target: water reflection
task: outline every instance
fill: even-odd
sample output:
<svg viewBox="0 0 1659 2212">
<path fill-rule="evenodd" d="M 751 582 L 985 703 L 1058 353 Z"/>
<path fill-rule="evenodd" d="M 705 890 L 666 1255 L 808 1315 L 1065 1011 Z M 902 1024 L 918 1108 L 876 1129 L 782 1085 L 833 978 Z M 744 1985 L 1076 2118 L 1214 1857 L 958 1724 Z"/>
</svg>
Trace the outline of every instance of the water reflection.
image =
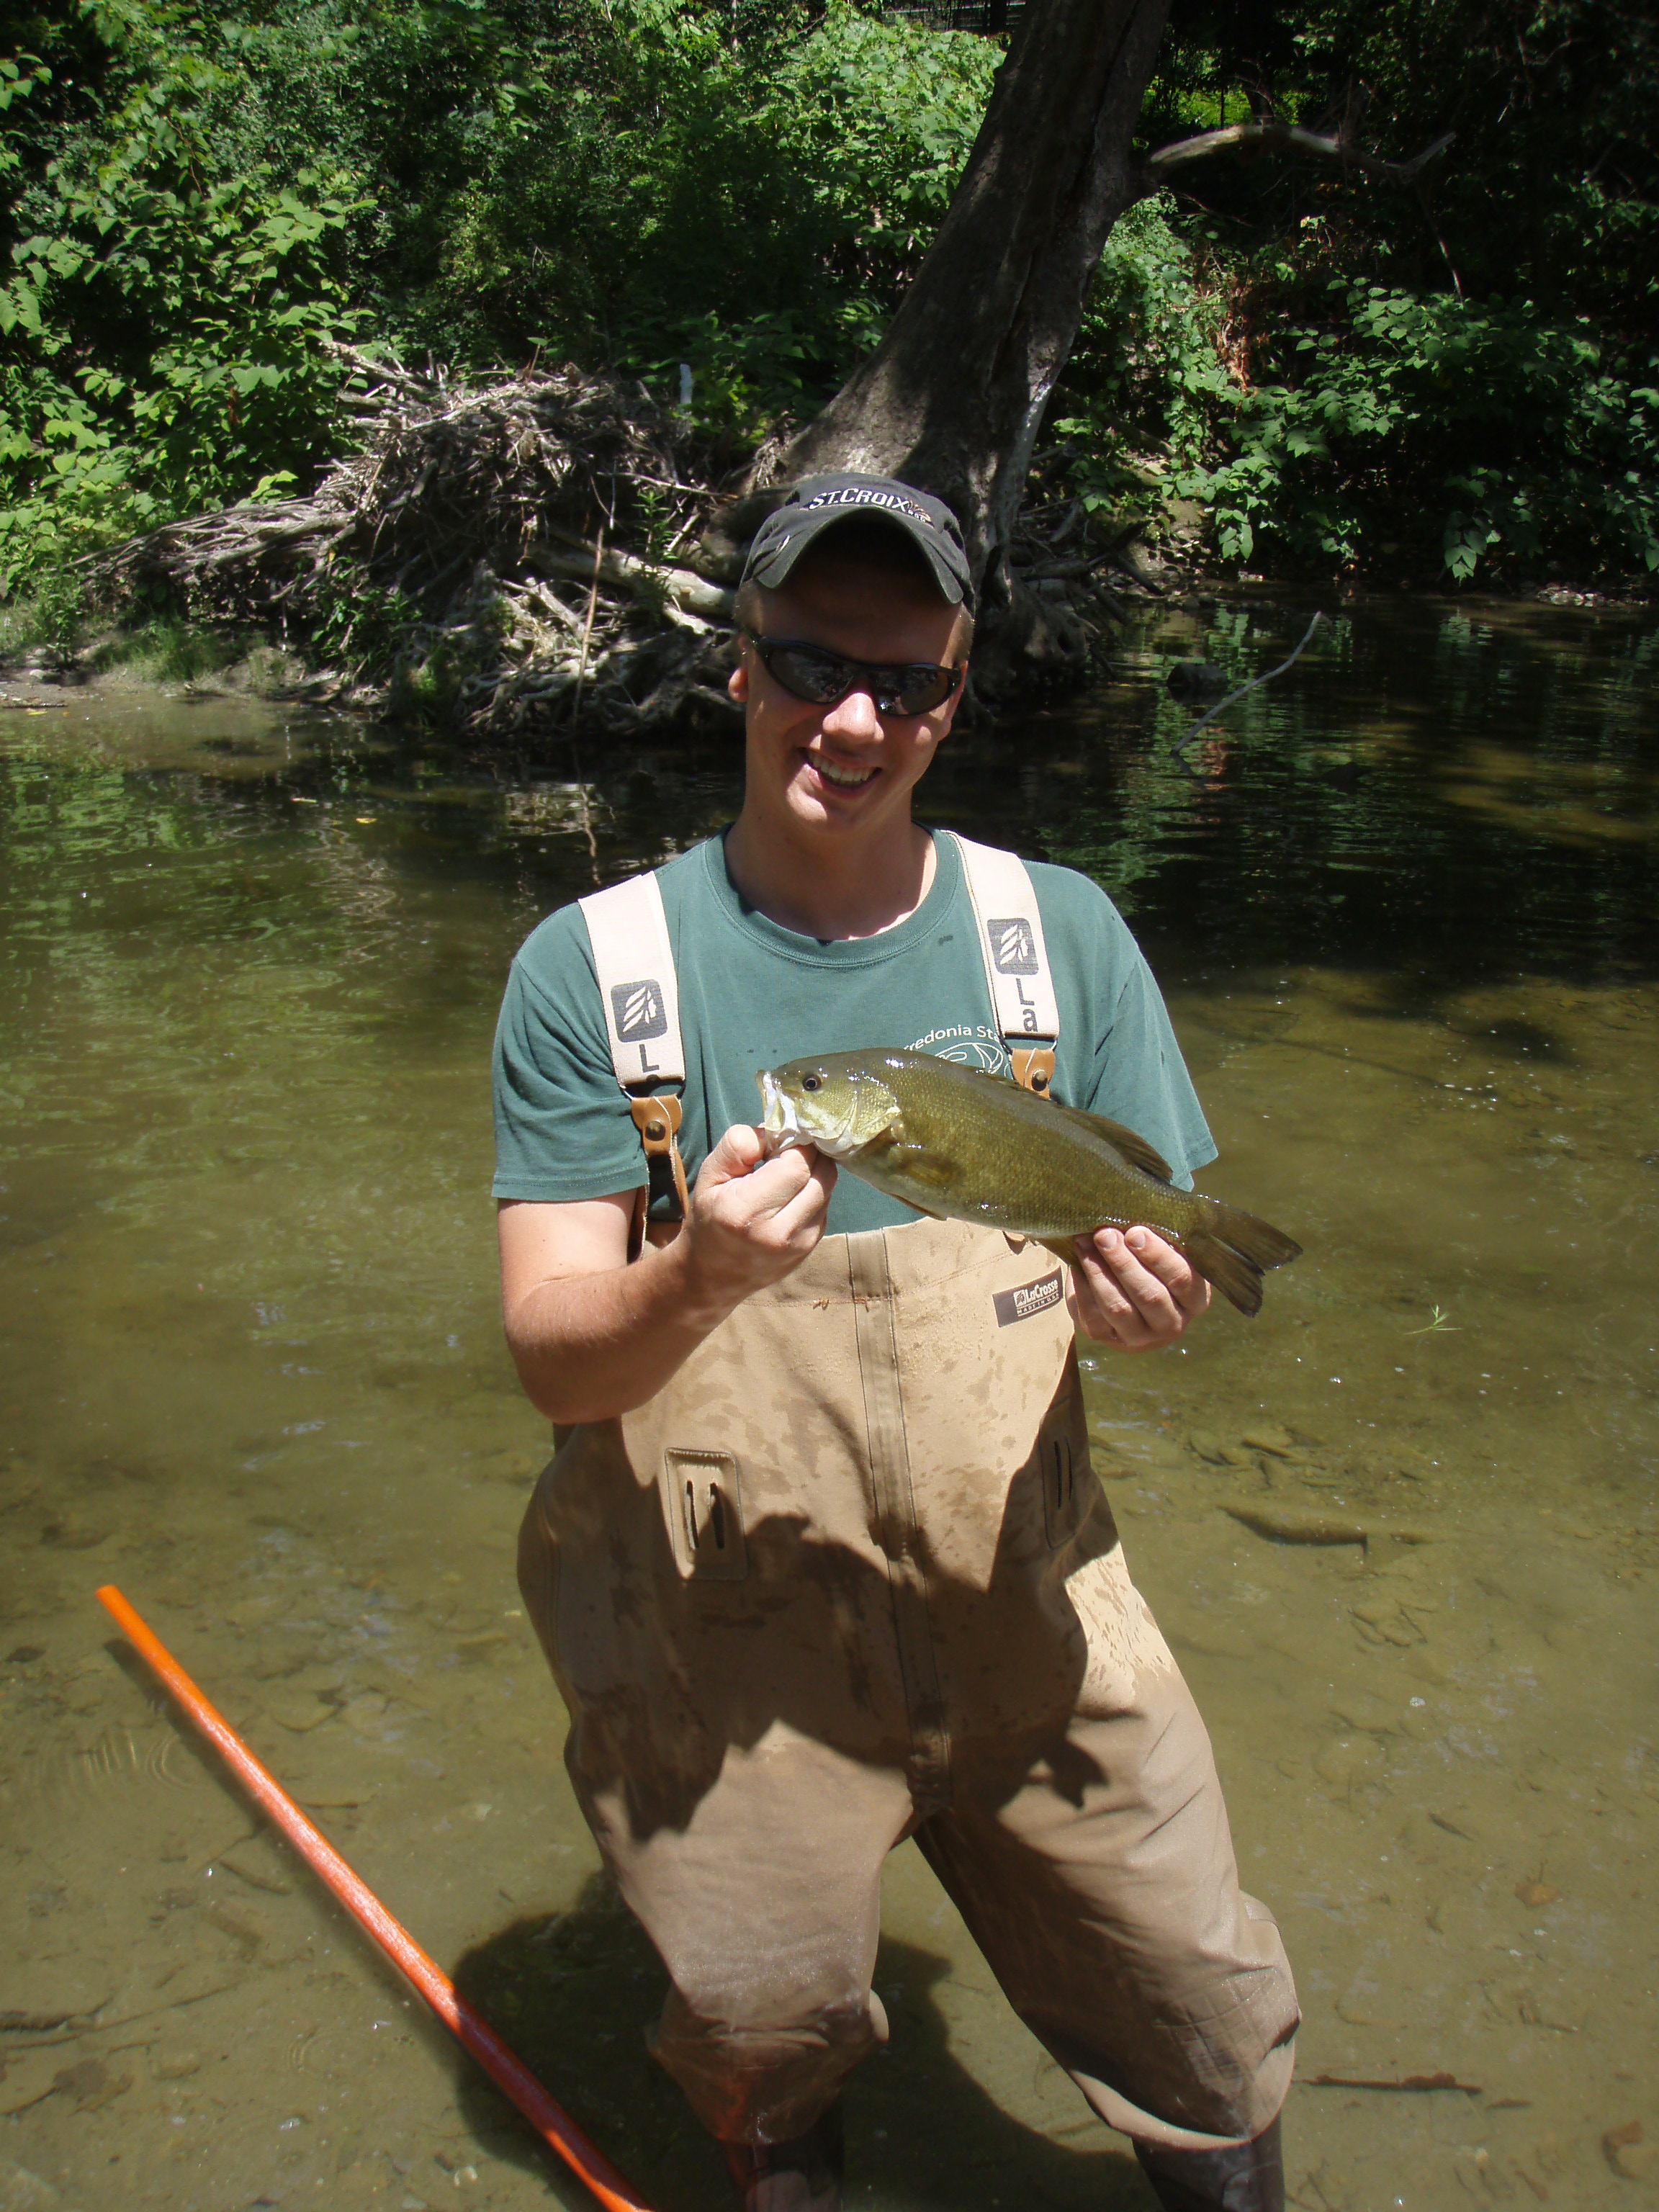
<svg viewBox="0 0 1659 2212">
<path fill-rule="evenodd" d="M 488 1203 L 487 1042 L 509 952 L 546 908 L 706 835 L 737 802 L 735 748 L 712 739 L 578 759 L 564 746 L 466 756 L 215 700 L 70 707 L 0 723 L 0 1403 L 6 1941 L 0 2203 L 48 2184 L 66 2204 L 541 2203 L 547 2173 L 404 1997 L 111 1655 L 91 1587 L 117 1578 L 424 1942 L 468 1973 L 617 2158 L 670 2206 L 718 2205 L 724 2181 L 637 2045 L 659 1972 L 603 1896 L 557 1761 L 562 1717 L 517 1606 L 511 1535 L 545 1439 L 517 1395 L 497 1338 Z M 1128 908 L 1164 980 L 1224 1152 L 1215 1181 L 1307 1243 L 1254 1329 L 1219 1315 L 1178 1358 L 1100 1365 L 1089 1383 L 1102 1466 L 1136 1568 L 1212 1720 L 1247 1878 L 1281 1911 L 1309 2014 L 1287 2134 L 1302 2206 L 1636 2202 L 1653 2185 L 1659 2055 L 1643 1952 L 1659 1780 L 1653 1710 L 1659 1056 L 1655 1033 L 1653 630 L 1620 616 L 1510 609 L 1353 608 L 1179 768 L 1168 750 L 1192 719 L 1163 684 L 1174 659 L 1201 654 L 1238 681 L 1284 657 L 1311 610 L 1262 599 L 1148 620 L 1097 696 L 1010 738 L 959 733 L 928 790 L 938 818 L 1093 872 Z M 896 2039 L 854 2092 L 854 2202 L 1144 2205 L 1139 2178 L 1003 2007 L 923 1865 L 907 1850 L 890 1870 L 882 1981 Z M 1273 1521 L 1358 1532 L 1330 1546 L 1273 1542 Z M 1448 2075 L 1471 2091 L 1316 2087 Z"/>
</svg>

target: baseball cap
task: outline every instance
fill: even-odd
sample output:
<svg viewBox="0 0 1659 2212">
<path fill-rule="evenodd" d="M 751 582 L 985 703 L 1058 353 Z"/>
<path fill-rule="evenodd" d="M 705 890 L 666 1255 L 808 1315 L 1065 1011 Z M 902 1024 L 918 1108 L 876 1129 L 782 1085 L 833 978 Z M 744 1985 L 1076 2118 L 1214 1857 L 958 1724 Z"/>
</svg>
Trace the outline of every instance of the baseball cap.
<svg viewBox="0 0 1659 2212">
<path fill-rule="evenodd" d="M 974 610 L 974 594 L 960 528 L 951 509 L 933 495 L 895 479 L 853 471 L 820 474 L 798 482 L 762 525 L 749 550 L 742 580 L 754 580 L 767 589 L 781 586 L 807 547 L 836 524 L 855 516 L 867 516 L 890 523 L 904 532 L 921 550 L 945 601 Z"/>
</svg>

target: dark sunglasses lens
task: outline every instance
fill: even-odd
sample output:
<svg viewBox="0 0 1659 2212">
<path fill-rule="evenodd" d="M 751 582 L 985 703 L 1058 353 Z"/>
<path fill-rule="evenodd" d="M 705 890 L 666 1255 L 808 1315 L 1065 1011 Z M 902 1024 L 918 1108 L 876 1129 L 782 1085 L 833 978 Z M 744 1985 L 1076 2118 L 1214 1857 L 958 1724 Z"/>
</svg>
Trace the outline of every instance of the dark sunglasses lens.
<svg viewBox="0 0 1659 2212">
<path fill-rule="evenodd" d="M 957 671 L 921 664 L 892 671 L 890 676 L 891 690 L 884 690 L 878 703 L 884 709 L 907 718 L 933 713 L 950 698 L 956 688 Z"/>
<path fill-rule="evenodd" d="M 946 702 L 956 690 L 959 672 L 926 663 L 877 667 L 852 661 L 812 647 L 768 643 L 763 654 L 770 673 L 789 693 L 806 702 L 826 706 L 837 702 L 856 687 L 872 686 L 880 710 L 908 718 L 932 713 Z"/>
<path fill-rule="evenodd" d="M 822 705 L 832 704 L 846 695 L 855 681 L 855 672 L 848 663 L 828 653 L 819 653 L 805 648 L 773 647 L 767 654 L 767 664 L 772 675 L 789 693 L 806 702 Z"/>
</svg>

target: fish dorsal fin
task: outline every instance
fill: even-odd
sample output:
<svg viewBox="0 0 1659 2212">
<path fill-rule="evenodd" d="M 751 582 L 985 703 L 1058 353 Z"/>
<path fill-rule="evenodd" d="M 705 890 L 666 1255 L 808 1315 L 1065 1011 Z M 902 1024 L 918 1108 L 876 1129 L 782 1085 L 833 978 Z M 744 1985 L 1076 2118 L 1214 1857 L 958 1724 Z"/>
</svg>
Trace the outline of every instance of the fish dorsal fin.
<svg viewBox="0 0 1659 2212">
<path fill-rule="evenodd" d="M 1156 1180 L 1168 1184 L 1173 1181 L 1170 1164 L 1141 1136 L 1115 1121 L 1053 1102 L 1053 1109 L 1088 1133 L 1104 1139 L 1115 1147 L 1129 1164 Z"/>
</svg>

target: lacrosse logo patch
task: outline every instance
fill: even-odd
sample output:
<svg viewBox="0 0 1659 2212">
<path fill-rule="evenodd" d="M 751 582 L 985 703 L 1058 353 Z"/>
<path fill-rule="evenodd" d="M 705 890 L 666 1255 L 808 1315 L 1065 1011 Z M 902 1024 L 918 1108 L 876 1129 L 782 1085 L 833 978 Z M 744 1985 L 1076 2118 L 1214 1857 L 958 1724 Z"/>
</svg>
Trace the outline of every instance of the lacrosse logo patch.
<svg viewBox="0 0 1659 2212">
<path fill-rule="evenodd" d="M 612 987 L 611 994 L 617 1036 L 625 1042 L 643 1042 L 665 1036 L 667 1029 L 667 1014 L 662 990 L 656 979 L 645 979 Z"/>
<path fill-rule="evenodd" d="M 1035 935 L 1030 921 L 1023 916 L 988 919 L 986 927 L 993 963 L 997 973 L 1013 975 L 1035 975 L 1038 970 Z"/>
</svg>

